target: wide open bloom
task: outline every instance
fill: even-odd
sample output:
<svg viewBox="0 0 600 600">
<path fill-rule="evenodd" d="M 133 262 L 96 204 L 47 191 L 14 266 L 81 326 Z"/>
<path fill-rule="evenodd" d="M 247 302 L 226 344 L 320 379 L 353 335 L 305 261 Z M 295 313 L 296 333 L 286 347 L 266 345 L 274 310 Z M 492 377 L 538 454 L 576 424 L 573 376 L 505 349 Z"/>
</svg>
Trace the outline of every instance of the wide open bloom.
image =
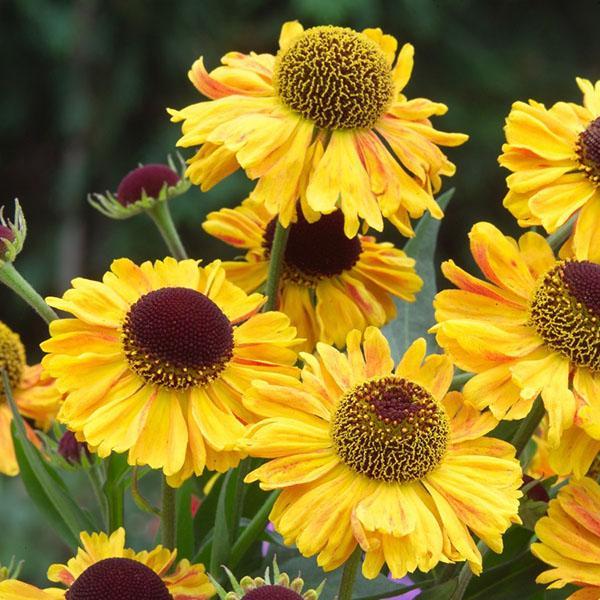
<svg viewBox="0 0 600 600">
<path fill-rule="evenodd" d="M 581 228 L 596 227 L 600 219 L 600 194 L 597 189 L 600 184 L 600 81 L 594 85 L 588 80 L 577 78 L 577 83 L 583 94 L 583 106 L 571 103 L 558 102 L 548 109 L 536 101 L 514 103 L 505 126 L 507 142 L 499 159 L 500 164 L 514 172 L 507 179 L 509 191 L 504 200 L 504 204 L 519 221 L 520 226 L 542 225 L 550 233 L 568 220 L 575 212 L 581 209 L 580 220 L 585 222 Z"/>
<path fill-rule="evenodd" d="M 108 537 L 105 533 L 81 533 L 81 545 L 76 556 L 72 558 L 65 564 L 54 564 L 49 567 L 47 576 L 50 581 L 64 585 L 66 589 L 54 587 L 43 589 L 15 580 L 0 581 L 0 599 L 5 600 L 119 600 L 123 598 L 130 600 L 207 600 L 215 594 L 215 589 L 208 579 L 203 564 L 192 564 L 187 560 L 181 560 L 175 565 L 177 551 L 157 546 L 154 550 L 138 552 L 125 547 L 125 530 L 120 528 Z"/>
<path fill-rule="evenodd" d="M 566 584 L 574 584 L 583 588 L 568 597 L 573 600 L 597 600 L 600 596 L 600 485 L 589 477 L 578 480 L 573 480 L 559 491 L 557 498 L 550 502 L 547 516 L 543 517 L 537 522 L 535 530 L 540 542 L 532 544 L 531 549 L 533 554 L 553 568 L 540 574 L 536 579 L 537 583 L 548 584 L 549 589 L 563 588 Z"/>
<path fill-rule="evenodd" d="M 262 415 L 265 419 L 249 427 L 242 446 L 250 455 L 272 459 L 248 475 L 246 482 L 259 481 L 264 490 L 282 489 L 269 517 L 287 544 L 295 544 L 304 556 L 318 554 L 317 563 L 326 570 L 334 569 L 346 561 L 358 543 L 366 553 L 362 574 L 374 579 L 386 562 L 394 579 L 418 569 L 427 572 L 441 562 L 468 561 L 473 572 L 481 572 L 481 557 L 470 532 L 477 534 L 494 552 L 502 551 L 502 534 L 511 524 L 520 522 L 517 514 L 522 472 L 509 443 L 484 436 L 498 423 L 489 412 L 483 413 L 464 403 L 459 392 L 448 392 L 454 371 L 447 356 L 433 355 L 425 358 L 426 343 L 422 338 L 414 342 L 395 369 L 387 341 L 378 329 L 369 326 L 363 336 L 356 330 L 348 334 L 346 354 L 320 342 L 315 356 L 303 353 L 302 381 L 290 378 L 278 385 L 255 381 L 243 398 L 249 409 Z"/>
<path fill-rule="evenodd" d="M 410 218 L 418 218 L 427 210 L 438 219 L 444 215 L 432 196 L 441 188 L 441 176 L 451 176 L 456 170 L 437 145 L 456 146 L 466 141 L 467 135 L 442 133 L 432 128 L 430 117 L 446 113 L 447 106 L 421 98 L 409 100 L 402 94 L 413 69 L 413 46 L 404 44 L 395 63 L 397 40 L 378 29 L 366 29 L 361 33 L 343 27 L 323 26 L 305 29 L 297 22 L 287 22 L 281 29 L 278 55 L 230 52 L 222 58 L 222 65 L 208 74 L 200 57 L 188 73 L 196 89 L 212 100 L 197 103 L 180 110 L 168 110 L 175 122 L 184 121 L 179 146 L 200 148 L 188 162 L 187 176 L 205 191 L 241 166 L 250 178 L 259 180 L 252 197 L 265 202 L 269 211 L 277 214 L 285 227 L 296 218 L 297 200 L 310 222 L 340 206 L 344 214 L 346 236 L 353 237 L 358 231 L 360 218 L 376 230 L 381 230 L 385 216 L 406 236 L 413 235 Z"/>
<path fill-rule="evenodd" d="M 438 342 L 450 355 L 458 367 L 477 374 L 464 386 L 465 399 L 479 408 L 489 407 L 498 419 L 520 419 L 527 415 L 535 398 L 540 394 L 548 414 L 548 441 L 552 447 L 558 446 L 564 433 L 575 425 L 585 427 L 589 434 L 600 439 L 597 423 L 600 397 L 600 242 L 592 237 L 572 255 L 557 259 L 545 239 L 537 233 L 527 232 L 517 241 L 504 235 L 493 225 L 481 222 L 475 225 L 469 233 L 472 255 L 489 283 L 472 276 L 448 260 L 442 266 L 443 273 L 460 289 L 440 291 L 434 302 L 438 324 L 435 328 Z"/>
<path fill-rule="evenodd" d="M 297 223 L 291 224 L 285 252 L 279 303 L 280 310 L 289 316 L 293 325 L 297 327 L 299 336 L 306 339 L 303 349 L 311 352 L 318 340 L 343 348 L 348 331 L 355 329 L 362 331 L 369 325 L 381 326 L 395 317 L 396 311 L 393 296 L 412 302 L 423 283 L 414 270 L 415 261 L 389 243 L 379 243 L 371 236 L 346 237 L 343 230 L 344 220 L 341 211 L 337 210 L 310 224 L 300 212 Z M 203 226 L 208 233 L 236 247 L 247 249 L 245 260 L 222 263 L 229 279 L 249 293 L 262 287 L 267 278 L 270 252 L 277 218 L 260 203 L 248 198 L 236 209 L 227 208 L 209 214 Z"/>
<path fill-rule="evenodd" d="M 32 420 L 37 428 L 47 431 L 58 411 L 62 398 L 61 394 L 50 377 L 42 371 L 41 365 L 30 366 L 26 364 L 25 350 L 19 336 L 0 321 L 0 369 L 6 371 L 16 405 L 21 415 Z M 14 476 L 19 473 L 11 432 L 12 412 L 6 400 L 2 383 L 0 378 L 0 474 Z M 25 421 L 25 427 L 30 440 L 37 446 L 42 444 L 29 424 Z"/>
<path fill-rule="evenodd" d="M 55 320 L 50 327 L 51 338 L 41 345 L 48 354 L 42 362 L 67 396 L 57 418 L 104 457 L 114 452 L 128 452 L 128 462 L 163 470 L 172 485 L 178 485 L 193 473 L 200 474 L 204 468 L 223 472 L 239 463 L 240 453 L 232 449 L 244 430 L 243 422 L 253 417 L 241 404 L 241 393 L 256 376 L 275 382 L 282 374 L 295 375 L 295 330 L 286 316 L 278 312 L 256 313 L 265 301 L 261 294 L 248 295 L 226 279 L 225 272 L 217 260 L 203 268 L 194 260 L 177 261 L 168 257 L 165 261 L 146 262 L 138 266 L 128 259 L 115 260 L 101 282 L 78 278 L 62 298 L 48 298 L 52 306 L 71 313 L 75 318 Z"/>
</svg>

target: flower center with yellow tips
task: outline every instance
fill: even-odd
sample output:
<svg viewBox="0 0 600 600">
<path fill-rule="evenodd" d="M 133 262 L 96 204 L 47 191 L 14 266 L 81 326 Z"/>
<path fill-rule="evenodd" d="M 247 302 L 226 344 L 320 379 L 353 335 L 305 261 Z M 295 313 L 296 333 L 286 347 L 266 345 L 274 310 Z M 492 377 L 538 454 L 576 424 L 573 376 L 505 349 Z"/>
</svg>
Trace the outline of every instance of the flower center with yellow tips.
<svg viewBox="0 0 600 600">
<path fill-rule="evenodd" d="M 248 591 L 242 596 L 243 600 L 303 600 L 303 596 L 302 596 L 293 590 L 280 585 L 264 585 Z"/>
<path fill-rule="evenodd" d="M 353 470 L 375 480 L 390 482 L 406 482 L 421 479 L 437 467 L 444 455 L 448 444 L 449 428 L 448 420 L 442 406 L 420 385 L 399 377 L 389 376 L 383 378 L 371 380 L 353 387 L 339 402 L 332 421 L 331 433 L 335 449 L 341 460 Z"/>
<path fill-rule="evenodd" d="M 313 285 L 321 279 L 333 277 L 351 269 L 357 262 L 362 251 L 360 240 L 357 236 L 349 239 L 344 232 L 344 217 L 342 212 L 338 210 L 330 214 L 322 215 L 319 220 L 310 224 L 299 209 L 297 222 L 291 224 L 284 256 L 284 268 L 283 277 L 298 284 L 309 286 Z M 277 219 L 276 217 L 269 222 L 266 228 L 263 240 L 263 245 L 269 254 L 272 246 Z"/>
<path fill-rule="evenodd" d="M 564 355 L 578 366 L 586 367 L 593 371 L 600 371 L 600 265 L 592 262 L 570 260 L 561 261 L 543 276 L 534 294 L 530 309 L 530 324 L 550 348 Z"/>
<path fill-rule="evenodd" d="M 215 379 L 232 357 L 233 345 L 233 331 L 231 323 L 218 306 L 204 294 L 192 289 L 181 287 L 165 287 L 146 294 L 133 304 L 126 316 L 122 328 L 122 342 L 124 351 L 131 368 L 148 383 L 178 389 L 185 389 L 193 386 L 204 385 Z"/>
<path fill-rule="evenodd" d="M 25 364 L 25 351 L 19 336 L 8 327 L 4 323 L 0 322 L 0 370 L 6 371 L 11 388 L 14 391 L 20 384 Z M 0 401 L 5 400 L 3 382 L 0 379 Z"/>
<path fill-rule="evenodd" d="M 173 597 L 158 574 L 142 563 L 128 558 L 117 557 L 104 559 L 97 562 L 88 567 L 75 581 L 71 587 L 65 594 L 65 600 L 173 600 Z"/>
<path fill-rule="evenodd" d="M 600 117 L 593 120 L 584 131 L 580 133 L 575 147 L 580 167 L 586 174 L 589 180 L 596 185 L 600 185 Z"/>
<path fill-rule="evenodd" d="M 392 99 L 394 87 L 390 68 L 380 47 L 366 36 L 348 28 L 329 26 L 321 26 L 307 30 L 286 49 L 278 55 L 275 70 L 274 82 L 277 93 L 284 103 L 307 119 L 313 120 L 318 127 L 329 129 L 371 128 L 385 111 Z"/>
</svg>

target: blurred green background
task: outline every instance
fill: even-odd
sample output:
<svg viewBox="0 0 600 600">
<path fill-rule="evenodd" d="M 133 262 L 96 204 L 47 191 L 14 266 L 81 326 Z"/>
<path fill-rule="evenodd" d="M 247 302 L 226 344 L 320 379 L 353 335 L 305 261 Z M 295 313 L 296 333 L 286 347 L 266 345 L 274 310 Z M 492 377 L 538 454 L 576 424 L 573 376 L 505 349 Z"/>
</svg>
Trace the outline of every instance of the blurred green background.
<svg viewBox="0 0 600 600">
<path fill-rule="evenodd" d="M 473 223 L 484 218 L 515 234 L 517 227 L 502 205 L 505 174 L 496 164 L 503 138 L 502 125 L 513 100 L 533 98 L 550 104 L 560 99 L 580 101 L 574 79 L 577 74 L 595 81 L 600 75 L 599 3 L 595 0 L 570 3 L 559 0 L 300 0 L 277 1 L 257 0 L 0 0 L 0 55 L 2 79 L 0 98 L 0 204 L 6 204 L 11 215 L 13 197 L 19 197 L 28 219 L 29 237 L 16 266 L 44 294 L 61 294 L 73 276 L 100 277 L 114 257 L 128 256 L 135 261 L 165 257 L 161 238 L 144 215 L 124 222 L 108 221 L 85 203 L 88 191 L 115 190 L 122 176 L 140 162 L 161 162 L 173 151 L 180 129 L 169 122 L 164 107 L 182 107 L 201 99 L 187 78 L 188 67 L 201 54 L 210 70 L 227 50 L 274 52 L 281 23 L 296 18 L 306 26 L 328 23 L 361 28 L 377 26 L 416 47 L 415 70 L 406 92 L 409 97 L 423 96 L 448 104 L 450 113 L 434 122 L 441 130 L 466 132 L 472 137 L 465 146 L 447 152 L 459 171 L 445 186 L 458 188 L 441 228 L 440 259 L 454 257 L 467 265 L 466 234 Z M 0 563 L 6 563 L 13 554 L 26 559 L 25 579 L 42 582 L 47 564 L 66 557 L 64 548 L 30 505 L 18 480 L 0 479 Z M 233 253 L 203 233 L 199 226 L 208 210 L 240 202 L 252 186 L 239 173 L 203 195 L 195 188 L 173 204 L 173 212 L 191 256 L 208 259 Z M 40 356 L 36 345 L 46 336 L 43 322 L 4 288 L 0 290 L 0 318 L 23 335 L 31 362 Z"/>
</svg>

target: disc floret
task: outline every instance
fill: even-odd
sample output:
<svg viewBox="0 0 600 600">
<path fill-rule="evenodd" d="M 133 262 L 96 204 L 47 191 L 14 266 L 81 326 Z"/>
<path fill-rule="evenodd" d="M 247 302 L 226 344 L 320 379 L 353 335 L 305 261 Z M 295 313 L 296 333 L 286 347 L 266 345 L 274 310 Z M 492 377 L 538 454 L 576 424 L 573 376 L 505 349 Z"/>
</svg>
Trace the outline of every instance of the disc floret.
<svg viewBox="0 0 600 600">
<path fill-rule="evenodd" d="M 274 78 L 276 92 L 286 105 L 306 118 L 311 120 L 320 128 L 333 129 L 371 128 L 386 110 L 393 97 L 393 84 L 390 67 L 380 47 L 366 36 L 348 28 L 329 26 L 319 26 L 307 30 L 277 57 Z"/>
<path fill-rule="evenodd" d="M 122 341 L 123 349 L 132 370 L 148 383 L 176 389 L 186 389 L 193 386 L 205 385 L 216 378 L 233 356 L 233 329 L 230 322 L 218 306 L 205 295 L 193 289 L 180 287 L 166 287 L 146 293 L 129 309 L 122 327 Z"/>
<path fill-rule="evenodd" d="M 25 350 L 19 335 L 11 330 L 10 328 L 0 321 L 0 371 L 5 370 L 8 376 L 10 385 L 13 390 L 20 384 L 25 366 Z M 0 400 L 4 399 L 4 391 L 0 384 Z"/>
<path fill-rule="evenodd" d="M 351 269 L 358 261 L 362 251 L 361 243 L 358 235 L 348 239 L 344 232 L 344 214 L 339 210 L 321 217 L 316 222 L 310 223 L 299 209 L 297 222 L 291 224 L 285 251 L 283 275 L 284 279 L 304 286 L 313 286 L 320 280 L 333 277 Z M 269 255 L 273 241 L 277 217 L 269 222 L 265 230 L 263 245 Z"/>
<path fill-rule="evenodd" d="M 443 458 L 448 444 L 449 428 L 447 417 L 441 405 L 420 385 L 400 377 L 389 376 L 367 381 L 356 386 L 344 395 L 337 406 L 331 425 L 331 433 L 335 449 L 341 460 L 353 470 L 375 480 L 390 482 L 406 482 L 420 479 L 436 468 Z"/>
<path fill-rule="evenodd" d="M 174 600 L 160 576 L 149 567 L 138 561 L 127 558 L 118 557 L 103 559 L 89 566 L 75 581 L 65 595 L 65 600 Z"/>
<path fill-rule="evenodd" d="M 559 262 L 542 277 L 536 289 L 529 309 L 529 322 L 548 346 L 571 360 L 575 365 L 588 368 L 594 372 L 600 371 L 600 265 L 589 261 L 568 260 Z"/>
<path fill-rule="evenodd" d="M 579 134 L 575 147 L 580 169 L 584 171 L 589 180 L 596 186 L 600 185 L 600 116 L 590 122 L 586 129 Z"/>
</svg>

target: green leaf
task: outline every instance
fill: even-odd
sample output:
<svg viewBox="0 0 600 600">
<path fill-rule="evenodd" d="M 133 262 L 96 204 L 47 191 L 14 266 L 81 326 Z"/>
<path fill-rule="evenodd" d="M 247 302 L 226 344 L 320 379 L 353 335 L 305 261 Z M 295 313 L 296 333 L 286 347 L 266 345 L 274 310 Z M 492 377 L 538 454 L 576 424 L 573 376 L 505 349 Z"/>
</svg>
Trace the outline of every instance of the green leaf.
<svg viewBox="0 0 600 600">
<path fill-rule="evenodd" d="M 227 564 L 231 553 L 232 545 L 231 535 L 232 529 L 232 519 L 234 512 L 235 491 L 237 480 L 236 476 L 237 468 L 226 473 L 219 495 L 216 513 L 212 546 L 210 560 L 210 572 L 216 580 L 221 580 L 220 566 Z"/>
<path fill-rule="evenodd" d="M 193 520 L 194 535 L 196 542 L 196 550 L 205 543 L 207 537 L 212 530 L 212 525 L 215 521 L 215 517 L 219 498 L 224 479 L 224 475 L 219 475 L 218 479 L 214 482 L 208 494 L 202 498 L 200 505 Z M 196 478 L 194 482 L 200 495 L 206 483 L 204 479 Z"/>
<path fill-rule="evenodd" d="M 545 515 L 547 511 L 548 503 L 543 501 L 538 501 L 525 497 L 521 502 L 519 508 L 519 515 L 523 523 L 523 526 L 532 531 L 535 529 L 535 525 L 539 519 Z"/>
<path fill-rule="evenodd" d="M 280 491 L 273 491 L 265 500 L 264 504 L 242 531 L 234 543 L 229 566 L 234 569 L 253 543 L 259 539 L 262 535 L 268 522 L 268 517 Z"/>
<path fill-rule="evenodd" d="M 382 332 L 388 340 L 395 360 L 399 360 L 406 350 L 415 339 L 422 336 L 426 339 L 429 353 L 439 350 L 433 335 L 425 333 L 435 324 L 433 302 L 437 289 L 436 280 L 435 253 L 440 222 L 428 213 L 421 218 L 415 230 L 415 236 L 406 243 L 404 250 L 408 256 L 416 260 L 416 270 L 423 281 L 423 287 L 417 295 L 416 301 L 411 303 L 396 298 L 397 318 L 382 328 Z M 454 193 L 454 187 L 440 196 L 437 200 L 441 208 L 445 210 Z"/>
<path fill-rule="evenodd" d="M 78 546 L 79 535 L 81 531 L 93 531 L 95 528 L 89 517 L 81 510 L 67 490 L 65 485 L 58 473 L 44 461 L 36 447 L 31 443 L 27 435 L 24 423 L 15 403 L 6 371 L 2 370 L 2 377 L 5 394 L 13 415 L 13 420 L 11 428 L 17 460 L 21 471 L 24 484 L 33 501 L 42 513 L 46 515 L 66 542 L 73 548 Z"/>
<path fill-rule="evenodd" d="M 457 579 L 453 579 L 423 590 L 418 596 L 418 600 L 438 600 L 450 598 L 457 587 L 458 581 Z"/>
</svg>

